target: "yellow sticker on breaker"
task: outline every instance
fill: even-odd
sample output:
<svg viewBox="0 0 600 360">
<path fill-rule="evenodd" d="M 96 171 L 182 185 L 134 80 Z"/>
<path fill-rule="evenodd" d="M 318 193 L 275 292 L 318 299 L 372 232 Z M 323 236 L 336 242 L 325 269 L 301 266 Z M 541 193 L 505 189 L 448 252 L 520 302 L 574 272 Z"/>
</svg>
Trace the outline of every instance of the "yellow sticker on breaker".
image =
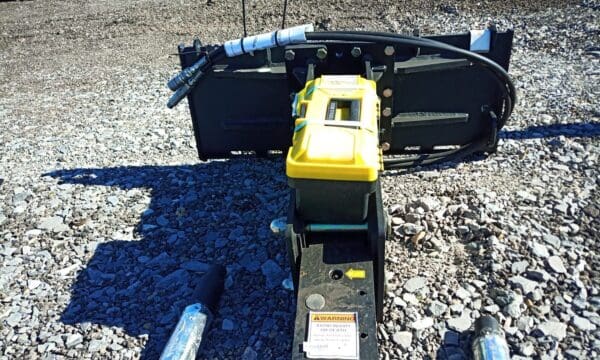
<svg viewBox="0 0 600 360">
<path fill-rule="evenodd" d="M 356 312 L 309 312 L 308 339 L 302 346 L 307 358 L 314 359 L 359 359 L 359 345 L 358 320 Z"/>
</svg>

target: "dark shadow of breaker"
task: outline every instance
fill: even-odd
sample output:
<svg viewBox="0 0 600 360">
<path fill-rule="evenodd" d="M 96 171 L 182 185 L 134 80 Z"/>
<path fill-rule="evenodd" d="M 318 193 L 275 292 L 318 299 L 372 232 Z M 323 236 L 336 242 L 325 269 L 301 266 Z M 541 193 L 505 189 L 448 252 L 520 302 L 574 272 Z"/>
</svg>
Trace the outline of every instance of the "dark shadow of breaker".
<svg viewBox="0 0 600 360">
<path fill-rule="evenodd" d="M 194 165 L 170 166 L 128 166 L 112 168 L 59 170 L 45 175 L 59 178 L 61 183 L 92 185 L 117 186 L 123 189 L 144 188 L 151 190 L 151 202 L 137 229 L 142 239 L 135 241 L 110 241 L 99 244 L 92 258 L 73 284 L 71 300 L 60 319 L 67 324 L 90 323 L 119 327 L 132 336 L 149 335 L 141 357 L 147 359 L 157 359 L 184 307 L 195 302 L 193 290 L 201 275 L 195 271 L 200 263 L 218 263 L 227 266 L 229 274 L 219 313 L 203 346 L 203 357 L 240 358 L 247 346 L 252 346 L 261 359 L 288 357 L 290 348 L 295 305 L 292 293 L 279 286 L 268 285 L 260 267 L 266 260 L 273 259 L 283 270 L 268 274 L 280 283 L 287 273 L 284 241 L 270 234 L 269 223 L 273 218 L 285 214 L 288 190 L 281 162 L 232 160 Z M 233 322 L 234 330 L 222 330 L 222 321 L 225 317 Z"/>
<path fill-rule="evenodd" d="M 141 358 L 153 359 L 158 357 L 184 306 L 195 302 L 192 293 L 200 276 L 194 270 L 197 262 L 227 265 L 229 274 L 220 310 L 203 348 L 203 358 L 241 358 L 246 346 L 253 346 L 260 359 L 289 358 L 295 308 L 293 294 L 273 285 L 287 274 L 285 247 L 282 241 L 269 233 L 268 224 L 273 218 L 284 215 L 287 208 L 288 192 L 282 161 L 271 162 L 263 160 L 237 160 L 178 166 L 126 166 L 113 168 L 60 170 L 45 175 L 59 178 L 62 183 L 115 186 L 125 189 L 142 188 L 151 189 L 152 198 L 147 215 L 142 217 L 138 230 L 142 238 L 138 241 L 111 241 L 100 244 L 86 268 L 80 272 L 72 288 L 72 300 L 63 313 L 61 320 L 68 325 L 87 322 L 122 328 L 130 336 L 149 335 Z M 532 127 L 522 130 L 501 132 L 500 138 L 517 139 L 542 138 L 559 136 L 600 137 L 600 124 L 593 122 L 585 124 L 568 124 Z M 437 354 L 437 359 L 458 359 L 468 357 L 468 334 L 449 332 Z M 271 258 L 284 270 L 272 275 L 276 281 L 266 282 L 260 265 Z M 221 323 L 224 318 L 233 320 L 234 330 L 222 330 Z M 456 166 L 457 162 L 439 165 L 440 169 Z M 482 157 L 476 156 L 462 160 L 473 161 Z"/>
</svg>

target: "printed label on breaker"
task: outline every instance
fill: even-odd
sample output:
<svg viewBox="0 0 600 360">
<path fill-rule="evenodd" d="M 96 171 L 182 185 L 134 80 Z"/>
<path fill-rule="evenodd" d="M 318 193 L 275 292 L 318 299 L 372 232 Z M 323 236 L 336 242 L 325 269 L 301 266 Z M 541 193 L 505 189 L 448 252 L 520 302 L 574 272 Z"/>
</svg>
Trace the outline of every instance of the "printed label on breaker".
<svg viewBox="0 0 600 360">
<path fill-rule="evenodd" d="M 353 312 L 309 312 L 308 339 L 303 345 L 303 349 L 306 353 L 306 358 L 317 359 L 359 359 L 358 322 L 357 313 Z"/>
</svg>

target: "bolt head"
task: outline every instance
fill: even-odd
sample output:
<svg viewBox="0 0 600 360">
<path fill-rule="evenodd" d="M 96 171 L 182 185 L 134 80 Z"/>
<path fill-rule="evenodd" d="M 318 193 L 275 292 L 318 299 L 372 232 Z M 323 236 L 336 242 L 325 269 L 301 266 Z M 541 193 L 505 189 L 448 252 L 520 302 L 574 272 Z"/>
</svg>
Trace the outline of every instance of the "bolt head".
<svg viewBox="0 0 600 360">
<path fill-rule="evenodd" d="M 387 88 L 383 90 L 383 96 L 386 98 L 388 98 L 392 96 L 393 92 L 394 91 L 390 88 Z"/>
<path fill-rule="evenodd" d="M 381 144 L 381 149 L 384 151 L 388 151 L 390 148 L 390 144 L 387 142 L 385 142 Z"/>
<path fill-rule="evenodd" d="M 394 47 L 390 45 L 389 45 L 384 48 L 384 52 L 386 56 L 390 56 L 394 55 L 395 51 Z"/>
<path fill-rule="evenodd" d="M 353 47 L 351 51 L 351 55 L 356 58 L 360 56 L 362 53 L 362 51 L 360 47 Z"/>
<path fill-rule="evenodd" d="M 295 52 L 293 50 L 289 49 L 287 51 L 286 49 L 284 56 L 285 60 L 290 61 L 294 60 L 295 58 Z"/>
<path fill-rule="evenodd" d="M 383 116 L 387 117 L 391 116 L 392 112 L 391 108 L 389 107 L 387 107 L 383 109 L 382 114 Z"/>
<path fill-rule="evenodd" d="M 321 60 L 324 60 L 327 56 L 327 49 L 325 48 L 319 48 L 316 53 L 317 58 Z"/>
</svg>

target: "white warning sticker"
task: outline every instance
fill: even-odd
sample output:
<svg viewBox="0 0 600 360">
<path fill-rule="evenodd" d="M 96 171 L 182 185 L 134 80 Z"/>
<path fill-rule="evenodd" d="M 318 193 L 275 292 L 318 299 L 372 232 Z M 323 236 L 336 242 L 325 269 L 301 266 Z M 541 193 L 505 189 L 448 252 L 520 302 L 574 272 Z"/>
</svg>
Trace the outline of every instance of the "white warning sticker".
<svg viewBox="0 0 600 360">
<path fill-rule="evenodd" d="M 358 320 L 357 312 L 309 312 L 308 339 L 302 346 L 307 358 L 314 359 L 359 359 Z"/>
</svg>

